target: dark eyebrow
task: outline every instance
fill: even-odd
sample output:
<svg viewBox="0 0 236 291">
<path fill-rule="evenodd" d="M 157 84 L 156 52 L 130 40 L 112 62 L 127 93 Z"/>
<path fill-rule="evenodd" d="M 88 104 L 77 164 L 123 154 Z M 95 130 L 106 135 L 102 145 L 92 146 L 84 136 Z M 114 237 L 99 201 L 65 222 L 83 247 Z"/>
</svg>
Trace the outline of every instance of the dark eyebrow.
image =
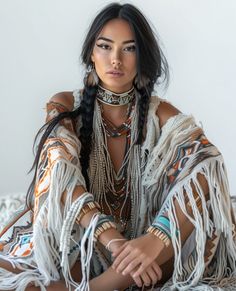
<svg viewBox="0 0 236 291">
<path fill-rule="evenodd" d="M 104 40 L 108 42 L 114 43 L 114 41 L 108 38 L 104 37 L 100 37 L 96 40 Z M 126 40 L 128 41 L 124 41 L 123 44 L 132 43 L 136 41 L 134 40 Z"/>
</svg>

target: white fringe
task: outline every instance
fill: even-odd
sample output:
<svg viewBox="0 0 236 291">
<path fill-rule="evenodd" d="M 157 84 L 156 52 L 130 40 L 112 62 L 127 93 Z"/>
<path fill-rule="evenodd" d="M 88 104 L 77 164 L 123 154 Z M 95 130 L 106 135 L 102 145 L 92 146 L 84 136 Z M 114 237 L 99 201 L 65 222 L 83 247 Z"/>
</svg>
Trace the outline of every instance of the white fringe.
<svg viewBox="0 0 236 291">
<path fill-rule="evenodd" d="M 62 195 L 65 190 L 67 190 L 67 195 L 65 209 L 69 209 L 71 207 L 72 195 L 75 185 L 80 182 L 80 178 L 81 174 L 77 167 L 68 161 L 60 159 L 61 160 L 56 161 L 51 171 L 50 189 L 46 201 L 41 205 L 40 205 L 38 214 L 34 223 L 33 231 L 34 251 L 35 260 L 40 273 L 42 273 L 44 277 L 44 283 L 46 286 L 52 281 L 61 279 L 58 269 L 60 258 L 59 250 L 54 247 L 56 246 L 60 246 L 61 242 L 60 240 L 62 227 L 65 218 L 61 201 Z M 69 190 L 65 187 L 71 183 Z"/>
<path fill-rule="evenodd" d="M 82 239 L 81 244 L 81 260 L 82 278 L 81 283 L 77 286 L 76 291 L 89 291 L 90 289 L 89 285 L 90 275 L 90 262 L 92 257 L 94 241 L 94 236 L 95 230 L 100 214 L 95 213 L 91 220 L 89 225 L 86 229 L 86 231 Z M 87 253 L 86 251 L 87 248 Z"/>
<path fill-rule="evenodd" d="M 40 287 L 40 291 L 47 291 L 47 290 L 42 282 L 44 279 L 42 274 L 41 276 L 37 270 L 32 270 L 28 269 L 18 274 L 16 274 L 6 270 L 7 269 L 0 268 L 0 290 L 13 290 L 20 291 L 25 290 L 28 285 L 33 283 L 35 287 L 36 286 Z"/>
<path fill-rule="evenodd" d="M 232 233 L 232 222 L 230 214 L 230 200 L 227 194 L 228 188 L 227 180 L 225 177 L 223 162 L 221 157 L 214 159 L 210 159 L 198 165 L 194 171 L 182 181 L 177 184 L 171 191 L 167 199 L 169 200 L 167 211 L 168 216 L 170 220 L 171 230 L 171 237 L 175 255 L 174 270 L 172 278 L 161 290 L 191 290 L 222 290 L 220 289 L 211 289 L 211 285 L 215 288 L 231 288 L 233 285 L 236 289 L 236 245 Z M 187 277 L 183 279 L 183 274 L 186 274 L 183 264 L 186 263 L 181 261 L 182 249 L 180 237 L 176 235 L 176 231 L 179 227 L 176 217 L 175 202 L 177 202 L 185 215 L 194 226 L 196 238 L 196 257 L 195 266 Z M 217 261 L 216 269 L 213 276 L 209 278 L 204 278 L 205 265 L 204 258 L 206 235 L 212 237 L 213 227 L 215 227 L 218 234 L 222 235 L 218 246 Z M 196 175 L 203 174 L 208 182 L 210 199 L 209 205 L 206 203 L 203 190 L 200 185 Z M 201 200 L 203 210 L 203 214 L 200 213 L 195 202 L 191 185 L 195 186 Z M 185 195 L 189 200 L 192 208 L 193 218 L 188 214 L 185 201 Z M 212 220 L 209 214 L 209 207 L 212 212 Z M 210 285 L 207 287 L 205 282 Z M 228 264 L 230 268 L 226 269 Z"/>
<path fill-rule="evenodd" d="M 92 197 L 93 198 L 92 194 L 86 192 L 86 193 L 82 194 L 79 198 L 75 200 L 71 207 L 69 212 L 68 212 L 63 224 L 61 232 L 60 243 L 61 260 L 60 263 L 65 281 L 67 285 L 72 281 L 74 285 L 74 282 L 71 276 L 70 271 L 71 264 L 70 263 L 68 255 L 69 255 L 71 243 L 71 235 L 72 229 L 79 214 L 84 204 L 88 199 Z M 82 237 L 81 245 L 81 249 L 83 247 L 84 239 L 85 235 L 82 234 L 82 228 L 80 230 L 79 241 L 80 241 Z M 93 218 L 90 222 L 89 226 L 86 228 L 91 230 L 91 227 L 95 227 L 96 225 L 94 226 L 94 222 Z M 86 259 L 86 255 L 85 257 L 81 252 L 81 263 L 82 265 L 84 259 Z M 91 233 L 91 235 L 90 239 L 93 239 L 93 233 Z M 78 244 L 79 243 L 74 240 L 74 241 L 78 246 Z"/>
<path fill-rule="evenodd" d="M 74 223 L 84 203 L 94 195 L 87 192 L 83 194 L 72 203 L 72 195 L 74 187 L 78 184 L 82 183 L 84 179 L 80 180 L 81 174 L 76 166 L 65 160 L 58 160 L 52 168 L 50 190 L 46 199 L 39 208 L 38 214 L 34 223 L 33 239 L 34 243 L 34 258 L 37 269 L 29 269 L 21 264 L 24 260 L 18 260 L 4 256 L 3 259 L 8 260 L 13 266 L 22 270 L 21 274 L 14 274 L 1 268 L 0 271 L 0 290 L 24 290 L 29 283 L 33 281 L 36 286 L 41 286 L 41 290 L 46 290 L 44 286 L 48 286 L 51 281 L 56 281 L 61 279 L 60 267 L 67 286 L 71 291 L 71 286 L 77 287 L 77 290 L 89 290 L 88 284 L 89 282 L 89 273 L 90 267 L 89 263 L 93 250 L 93 235 L 98 219 L 98 215 L 92 219 L 84 235 L 81 228 Z M 73 256 L 69 256 L 70 248 L 81 240 L 81 260 L 83 277 L 80 285 L 72 280 L 70 270 L 76 260 L 80 250 L 73 252 Z M 67 197 L 64 211 L 61 202 L 62 194 L 67 189 Z M 73 226 L 77 228 L 77 236 L 72 238 L 71 234 Z M 85 246 L 88 242 L 88 248 L 86 253 Z"/>
<path fill-rule="evenodd" d="M 186 142 L 192 134 L 199 129 L 193 117 L 181 114 L 171 117 L 162 128 L 161 133 L 157 130 L 157 142 L 153 143 L 152 136 L 147 135 L 148 139 L 147 138 L 142 148 L 142 167 L 144 170 L 142 174 L 142 182 L 144 187 L 145 197 L 142 196 L 142 210 L 145 214 L 145 205 L 148 210 L 148 215 L 147 222 L 143 219 L 139 226 L 144 229 L 144 226 L 152 222 L 153 218 L 153 212 L 162 210 L 168 203 L 170 206 L 167 210 L 170 221 L 172 240 L 175 255 L 174 272 L 172 279 L 168 281 L 161 290 L 165 291 L 174 290 L 221 290 L 236 290 L 236 246 L 232 229 L 231 206 L 230 201 L 228 181 L 223 159 L 217 149 L 212 146 L 209 150 L 212 157 L 204 161 L 196 166 L 194 163 L 196 155 L 189 156 L 188 163 L 178 176 L 175 185 L 170 192 L 166 186 L 168 181 L 165 180 L 167 176 L 166 169 L 172 159 L 178 145 Z M 184 213 L 192 223 L 195 229 L 196 251 L 196 257 L 193 258 L 192 269 L 188 272 L 186 269 L 187 266 L 183 260 L 181 240 L 176 235 L 176 231 L 179 227 L 176 217 L 175 202 L 177 202 Z M 206 267 L 204 260 L 205 243 L 207 234 L 211 238 L 215 229 L 220 236 L 219 244 L 217 250 L 217 265 L 211 277 L 205 279 L 204 274 Z M 203 190 L 197 178 L 198 173 L 204 175 L 208 183 L 210 196 L 210 202 L 206 202 Z M 201 200 L 203 210 L 202 215 L 198 209 L 193 194 L 191 184 L 195 187 Z M 147 129 L 152 131 L 159 120 L 154 113 L 148 120 Z M 187 212 L 185 202 L 185 194 L 188 198 L 192 207 L 193 217 L 190 217 Z M 211 210 L 213 218 L 210 218 L 209 210 Z M 191 173 L 187 172 L 189 168 L 193 169 Z M 231 269 L 226 269 L 228 264 Z M 209 149 L 204 149 L 206 153 Z M 145 217 L 142 213 L 141 217 Z"/>
<path fill-rule="evenodd" d="M 230 214 L 230 203 L 228 183 L 222 157 L 211 158 L 197 165 L 192 172 L 185 177 L 186 171 L 180 173 L 177 183 L 170 192 L 160 188 L 166 182 L 162 180 L 165 175 L 165 171 L 178 142 L 195 131 L 197 127 L 192 117 L 181 114 L 176 117 L 170 118 L 162 128 L 162 134 L 154 129 L 158 129 L 158 119 L 155 114 L 156 108 L 159 103 L 158 99 L 153 101 L 152 114 L 148 116 L 147 133 L 147 138 L 142 148 L 132 144 L 136 140 L 138 115 L 135 109 L 133 119 L 131 133 L 131 145 L 129 150 L 128 169 L 130 176 L 129 184 L 131 188 L 132 200 L 132 222 L 133 236 L 140 234 L 147 223 L 143 214 L 148 209 L 148 221 L 151 221 L 154 209 L 158 209 L 158 205 L 165 205 L 169 201 L 168 215 L 170 220 L 172 240 L 175 256 L 173 277 L 162 287 L 161 291 L 180 290 L 212 291 L 217 290 L 235 290 L 236 282 L 236 247 L 232 231 L 232 220 Z M 91 197 L 89 193 L 85 193 L 72 203 L 72 193 L 76 185 L 85 185 L 84 180 L 79 167 L 65 160 L 58 160 L 52 168 L 50 190 L 46 199 L 39 208 L 39 212 L 34 225 L 34 250 L 37 269 L 25 269 L 21 274 L 14 274 L 0 267 L 0 290 L 24 290 L 29 282 L 33 282 L 44 291 L 51 281 L 59 280 L 61 278 L 60 267 L 68 288 L 75 287 L 77 291 L 89 291 L 90 262 L 93 250 L 93 236 L 99 215 L 94 216 L 85 232 L 74 223 L 85 201 Z M 90 176 L 92 193 L 96 193 L 97 202 L 113 184 L 112 165 L 107 151 L 106 138 L 102 133 L 99 108 L 96 107 L 94 119 L 95 143 L 97 151 L 92 151 L 91 155 Z M 180 238 L 176 235 L 176 231 L 179 227 L 177 219 L 175 205 L 176 201 L 180 206 L 183 212 L 194 226 L 196 239 L 196 260 L 190 272 L 186 272 L 186 262 L 182 261 L 182 248 Z M 221 235 L 217 250 L 217 264 L 213 274 L 210 278 L 204 277 L 205 266 L 204 257 L 206 236 L 212 236 L 214 231 Z M 81 255 L 82 280 L 79 284 L 72 279 L 70 271 L 80 251 Z M 208 183 L 210 203 L 205 202 L 204 192 L 197 178 L 198 173 L 204 175 Z M 193 194 L 191 185 L 195 186 L 201 200 L 203 211 L 202 215 L 198 209 Z M 73 254 L 73 259 L 69 254 L 71 246 L 76 244 L 81 241 L 79 252 Z M 188 214 L 185 203 L 186 194 L 192 206 L 193 218 Z M 68 191 L 64 210 L 61 204 L 61 197 L 64 191 Z M 15 266 L 24 268 L 18 261 L 8 259 Z M 71 237 L 72 227 L 76 227 L 77 237 Z M 141 184 L 140 180 L 141 170 L 143 171 Z M 212 211 L 211 218 L 208 210 Z M 189 160 L 190 164 L 195 160 Z M 175 144 L 171 144 L 174 139 Z"/>
</svg>

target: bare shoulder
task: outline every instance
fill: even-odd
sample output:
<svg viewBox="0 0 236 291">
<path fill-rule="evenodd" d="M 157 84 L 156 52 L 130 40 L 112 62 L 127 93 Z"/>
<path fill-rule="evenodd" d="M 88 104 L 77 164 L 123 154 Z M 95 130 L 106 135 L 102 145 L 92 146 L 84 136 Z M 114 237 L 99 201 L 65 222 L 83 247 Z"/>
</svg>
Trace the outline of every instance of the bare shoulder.
<svg viewBox="0 0 236 291">
<path fill-rule="evenodd" d="M 74 106 L 74 99 L 73 92 L 71 91 L 65 91 L 57 93 L 50 98 L 49 102 L 55 102 L 60 104 L 67 108 L 70 111 L 72 111 Z"/>
<path fill-rule="evenodd" d="M 167 122 L 167 120 L 170 118 L 181 113 L 181 111 L 169 103 L 164 101 L 161 101 L 159 105 L 157 110 L 156 113 L 159 119 L 160 128 L 161 127 Z"/>
</svg>

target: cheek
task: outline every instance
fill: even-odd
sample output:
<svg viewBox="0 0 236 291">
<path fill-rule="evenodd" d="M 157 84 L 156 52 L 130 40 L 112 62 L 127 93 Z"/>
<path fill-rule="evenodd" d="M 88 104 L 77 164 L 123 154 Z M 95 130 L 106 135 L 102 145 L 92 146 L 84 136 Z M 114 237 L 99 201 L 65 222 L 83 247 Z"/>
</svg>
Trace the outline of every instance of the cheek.
<svg viewBox="0 0 236 291">
<path fill-rule="evenodd" d="M 129 58 L 128 62 L 126 63 L 128 63 L 128 67 L 129 67 L 131 72 L 135 72 L 136 74 L 137 70 L 137 67 L 136 56 L 132 56 L 134 57 Z"/>
<path fill-rule="evenodd" d="M 108 52 L 104 50 L 99 50 L 95 48 L 93 53 L 93 57 L 95 64 L 98 63 L 102 63 L 107 61 L 108 57 Z"/>
</svg>

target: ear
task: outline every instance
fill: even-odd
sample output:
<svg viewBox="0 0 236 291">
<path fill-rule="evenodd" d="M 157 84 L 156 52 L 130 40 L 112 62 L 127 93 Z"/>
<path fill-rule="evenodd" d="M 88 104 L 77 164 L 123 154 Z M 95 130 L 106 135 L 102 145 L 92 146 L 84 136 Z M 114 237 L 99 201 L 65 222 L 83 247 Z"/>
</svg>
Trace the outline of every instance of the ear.
<svg viewBox="0 0 236 291">
<path fill-rule="evenodd" d="M 91 60 L 94 64 L 94 57 L 93 52 L 91 56 Z"/>
</svg>

